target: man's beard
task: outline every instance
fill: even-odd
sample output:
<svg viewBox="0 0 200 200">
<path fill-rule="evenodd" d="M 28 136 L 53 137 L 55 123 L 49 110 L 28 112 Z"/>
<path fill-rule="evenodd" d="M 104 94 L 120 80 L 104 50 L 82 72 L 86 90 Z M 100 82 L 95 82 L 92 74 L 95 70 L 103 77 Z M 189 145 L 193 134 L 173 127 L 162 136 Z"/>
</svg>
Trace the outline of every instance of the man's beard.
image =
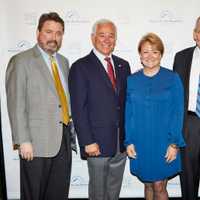
<svg viewBox="0 0 200 200">
<path fill-rule="evenodd" d="M 48 41 L 47 44 L 47 51 L 53 54 L 54 53 L 58 51 L 60 47 L 57 42 L 58 41 L 53 40 L 55 41 Z"/>
<path fill-rule="evenodd" d="M 43 42 L 39 41 L 39 44 L 41 48 L 49 54 L 51 54 L 51 55 L 58 51 L 60 49 L 61 43 L 60 46 L 56 40 L 50 40 L 52 41 L 47 41 L 45 45 Z"/>
</svg>

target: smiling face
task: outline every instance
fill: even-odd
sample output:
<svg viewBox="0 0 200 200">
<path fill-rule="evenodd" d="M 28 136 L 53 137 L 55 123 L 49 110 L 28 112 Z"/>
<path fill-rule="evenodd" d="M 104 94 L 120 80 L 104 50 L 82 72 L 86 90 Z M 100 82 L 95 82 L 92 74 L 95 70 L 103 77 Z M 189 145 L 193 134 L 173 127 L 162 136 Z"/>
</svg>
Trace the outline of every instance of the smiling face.
<svg viewBox="0 0 200 200">
<path fill-rule="evenodd" d="M 162 58 L 161 52 L 157 49 L 155 45 L 153 45 L 149 42 L 144 42 L 141 47 L 140 53 L 138 54 L 140 54 L 140 58 L 141 62 L 145 68 L 148 68 L 152 70 L 155 69 L 157 70 L 160 66 L 161 56 Z"/>
<path fill-rule="evenodd" d="M 60 49 L 62 42 L 63 34 L 64 34 L 63 30 L 63 26 L 58 22 L 56 22 L 52 20 L 47 20 L 49 21 L 45 21 L 40 31 L 38 29 L 37 32 L 37 38 L 39 46 L 46 52 L 51 55 L 58 51 Z"/>
<path fill-rule="evenodd" d="M 102 54 L 106 56 L 110 55 L 113 51 L 116 43 L 116 30 L 115 26 L 111 23 L 102 23 L 104 24 L 99 24 L 97 25 L 95 33 L 94 34 L 93 32 L 91 37 L 93 45 L 97 51 L 98 51 Z"/>
</svg>

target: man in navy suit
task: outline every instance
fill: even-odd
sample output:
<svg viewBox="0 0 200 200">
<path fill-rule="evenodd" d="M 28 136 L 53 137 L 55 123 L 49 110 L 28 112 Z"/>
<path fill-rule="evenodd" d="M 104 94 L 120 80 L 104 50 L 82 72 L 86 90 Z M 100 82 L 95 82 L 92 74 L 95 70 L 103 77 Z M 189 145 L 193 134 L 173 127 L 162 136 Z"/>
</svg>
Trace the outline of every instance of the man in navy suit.
<svg viewBox="0 0 200 200">
<path fill-rule="evenodd" d="M 179 74 L 182 80 L 184 86 L 185 102 L 185 114 L 183 131 L 185 135 L 186 147 L 181 151 L 182 159 L 183 170 L 181 174 L 181 188 L 182 192 L 183 200 L 194 200 L 198 199 L 198 194 L 200 175 L 200 123 L 199 106 L 199 97 L 200 73 L 200 16 L 196 19 L 196 23 L 193 32 L 193 38 L 196 44 L 194 47 L 187 48 L 177 53 L 176 52 L 173 69 Z"/>
<path fill-rule="evenodd" d="M 77 60 L 71 67 L 69 75 L 69 88 L 71 99 L 72 115 L 77 133 L 81 152 L 81 157 L 87 159 L 89 174 L 89 198 L 93 200 L 117 200 L 119 197 L 126 159 L 125 149 L 123 145 L 124 135 L 124 113 L 126 82 L 127 77 L 130 73 L 130 68 L 128 62 L 116 56 L 112 55 L 116 41 L 117 32 L 115 24 L 109 20 L 101 19 L 95 23 L 92 30 L 91 39 L 94 47 L 90 54 Z"/>
</svg>

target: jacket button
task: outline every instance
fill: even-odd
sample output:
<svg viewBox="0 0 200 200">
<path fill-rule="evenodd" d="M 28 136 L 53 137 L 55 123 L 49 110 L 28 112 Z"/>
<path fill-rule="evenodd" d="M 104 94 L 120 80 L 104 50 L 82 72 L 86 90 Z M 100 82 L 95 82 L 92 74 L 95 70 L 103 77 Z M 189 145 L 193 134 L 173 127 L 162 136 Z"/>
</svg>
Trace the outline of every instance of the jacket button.
<svg viewBox="0 0 200 200">
<path fill-rule="evenodd" d="M 60 124 L 62 124 L 62 121 L 59 121 Z"/>
<path fill-rule="evenodd" d="M 61 108 L 63 106 L 60 105 L 57 107 Z"/>
</svg>

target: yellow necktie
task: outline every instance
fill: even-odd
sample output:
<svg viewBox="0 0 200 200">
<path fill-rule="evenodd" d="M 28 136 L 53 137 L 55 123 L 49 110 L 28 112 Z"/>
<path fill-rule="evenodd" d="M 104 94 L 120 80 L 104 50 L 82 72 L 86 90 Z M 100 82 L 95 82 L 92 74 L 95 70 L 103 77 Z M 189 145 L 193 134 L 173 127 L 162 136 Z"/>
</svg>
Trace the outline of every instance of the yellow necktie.
<svg viewBox="0 0 200 200">
<path fill-rule="evenodd" d="M 51 62 L 51 66 L 54 80 L 55 85 L 59 98 L 61 104 L 62 112 L 63 123 L 67 125 L 68 124 L 70 120 L 69 113 L 68 104 L 64 89 L 61 82 L 59 74 L 57 65 L 56 61 L 54 57 L 52 57 L 50 58 Z"/>
</svg>

